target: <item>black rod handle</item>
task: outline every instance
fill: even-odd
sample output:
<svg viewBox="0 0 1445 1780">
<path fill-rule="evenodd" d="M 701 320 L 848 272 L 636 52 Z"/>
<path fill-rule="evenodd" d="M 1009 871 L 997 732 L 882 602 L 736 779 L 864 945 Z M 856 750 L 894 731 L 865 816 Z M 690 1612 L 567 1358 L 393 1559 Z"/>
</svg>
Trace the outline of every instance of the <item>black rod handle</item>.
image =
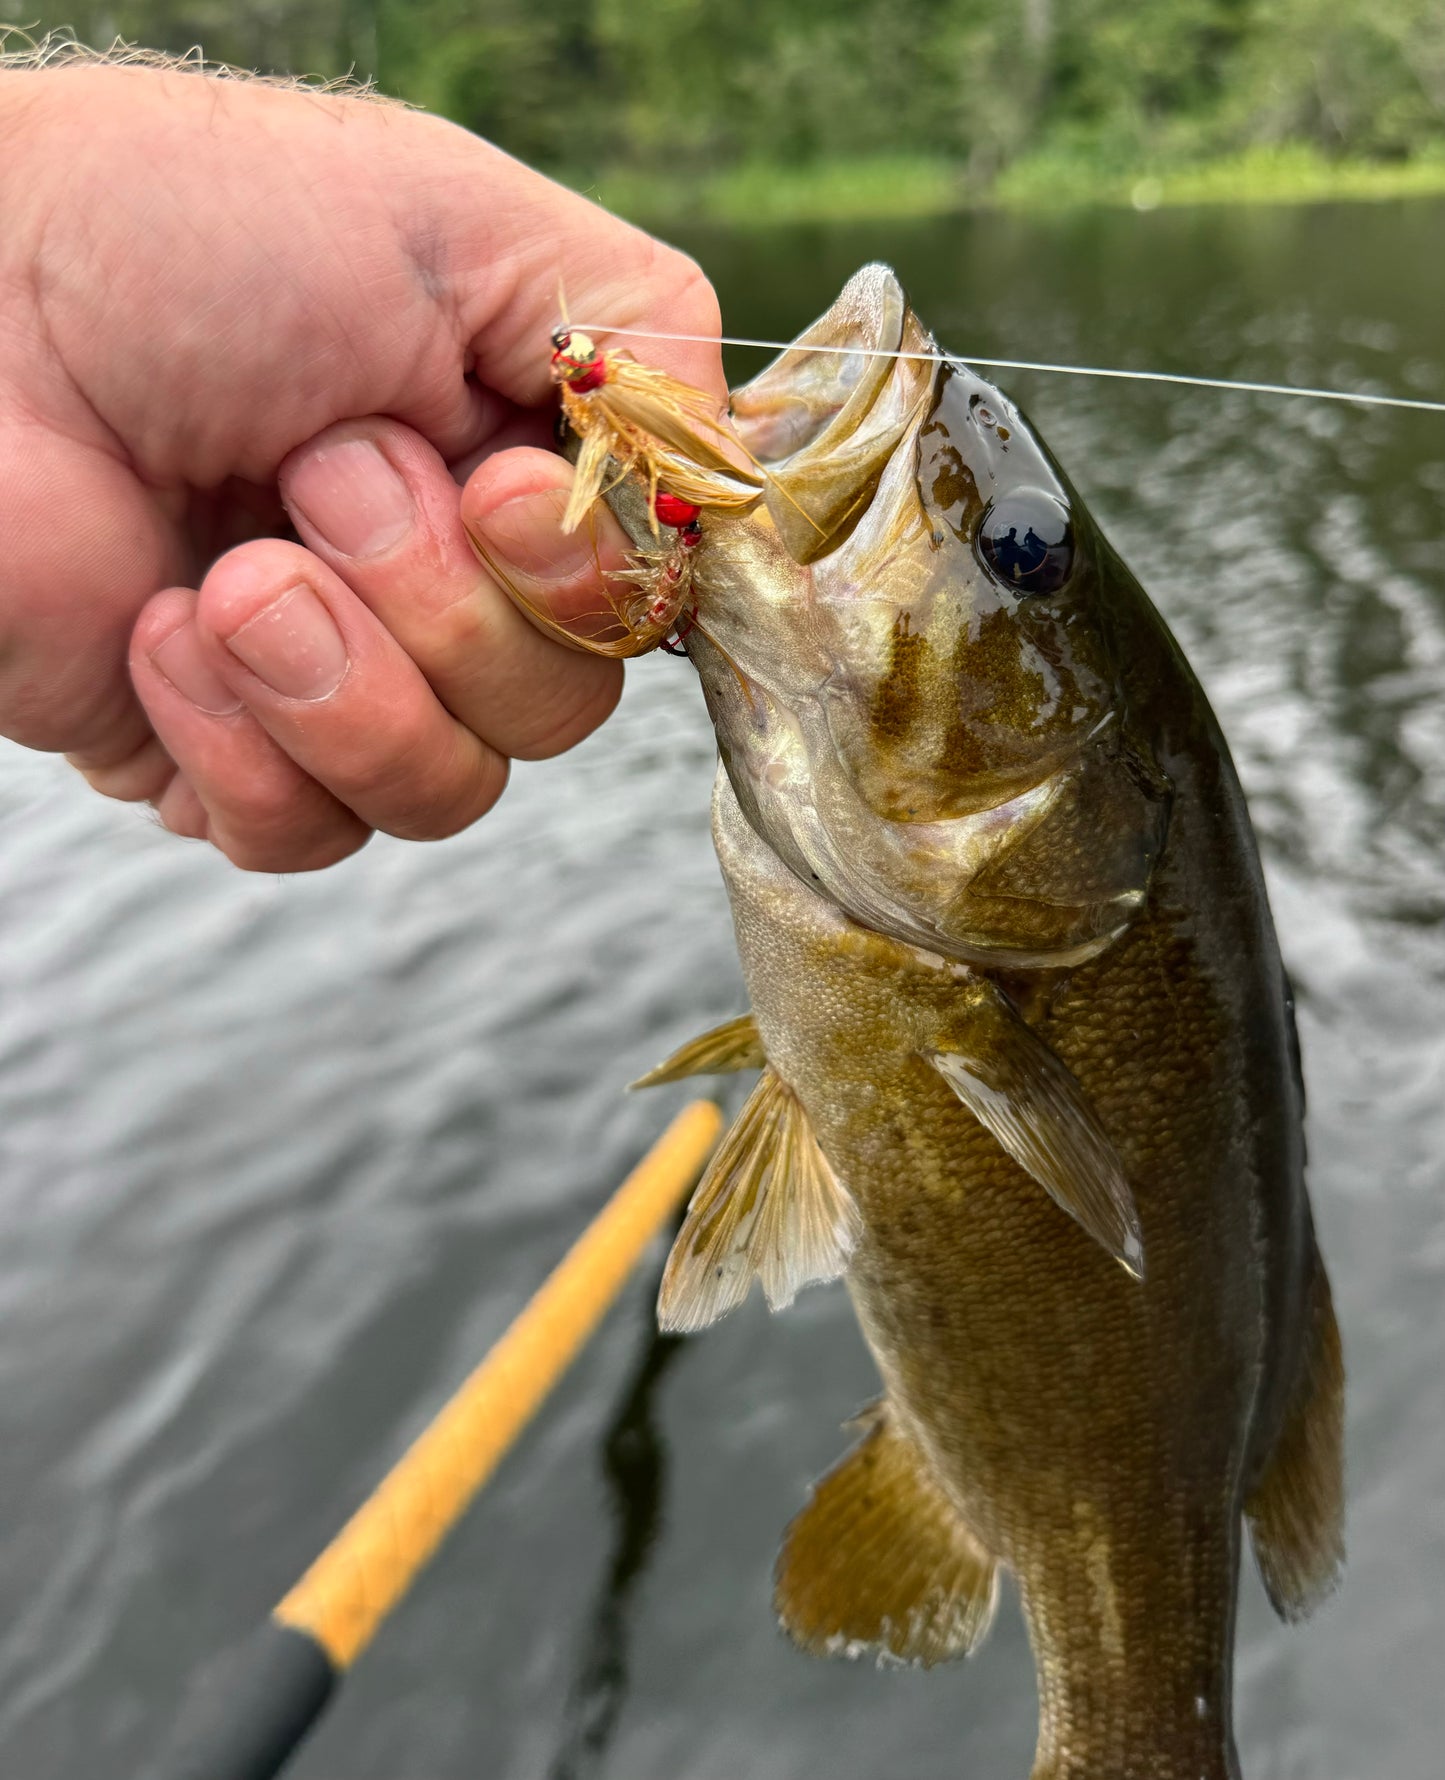
<svg viewBox="0 0 1445 1780">
<path fill-rule="evenodd" d="M 169 1748 L 153 1774 L 153 1780 L 273 1780 L 323 1712 L 339 1678 L 325 1650 L 306 1633 L 270 1619 L 198 1684 L 182 1706 Z"/>
</svg>

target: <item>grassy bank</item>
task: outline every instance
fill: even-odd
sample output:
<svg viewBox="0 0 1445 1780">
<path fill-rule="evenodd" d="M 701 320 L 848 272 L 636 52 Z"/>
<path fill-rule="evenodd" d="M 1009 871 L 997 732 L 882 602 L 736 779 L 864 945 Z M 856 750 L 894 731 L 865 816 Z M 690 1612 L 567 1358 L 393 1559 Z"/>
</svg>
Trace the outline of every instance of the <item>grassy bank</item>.
<svg viewBox="0 0 1445 1780">
<path fill-rule="evenodd" d="M 963 168 L 944 159 L 915 156 L 878 156 L 797 166 L 745 164 L 691 177 L 675 172 L 664 178 L 618 171 L 593 182 L 573 181 L 619 214 L 656 227 L 687 220 L 743 227 L 926 217 L 972 208 L 1042 209 L 1092 204 L 1150 209 L 1165 205 L 1347 201 L 1445 193 L 1445 148 L 1404 161 L 1331 160 L 1306 146 L 1257 149 L 1193 163 L 1124 167 L 1100 163 L 1082 155 L 1043 151 L 1015 161 L 986 189 L 971 185 Z"/>
</svg>

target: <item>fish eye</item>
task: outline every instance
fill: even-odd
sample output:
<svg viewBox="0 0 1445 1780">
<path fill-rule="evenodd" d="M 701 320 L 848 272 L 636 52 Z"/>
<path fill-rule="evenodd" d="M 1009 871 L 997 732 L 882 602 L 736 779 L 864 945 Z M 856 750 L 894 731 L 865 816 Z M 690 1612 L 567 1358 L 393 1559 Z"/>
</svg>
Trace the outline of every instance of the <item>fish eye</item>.
<svg viewBox="0 0 1445 1780">
<path fill-rule="evenodd" d="M 975 539 L 976 554 L 994 577 L 1022 597 L 1056 593 L 1068 580 L 1074 560 L 1073 530 L 1067 506 L 1055 496 L 1038 488 L 1022 488 L 998 496 L 985 510 L 978 523 Z"/>
</svg>

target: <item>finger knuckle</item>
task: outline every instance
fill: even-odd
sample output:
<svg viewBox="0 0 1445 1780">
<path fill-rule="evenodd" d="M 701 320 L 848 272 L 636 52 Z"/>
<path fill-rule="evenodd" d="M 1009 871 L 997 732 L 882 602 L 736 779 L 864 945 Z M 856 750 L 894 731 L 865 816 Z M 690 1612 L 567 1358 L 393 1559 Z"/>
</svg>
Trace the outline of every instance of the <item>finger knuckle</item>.
<svg viewBox="0 0 1445 1780">
<path fill-rule="evenodd" d="M 237 868 L 248 873 L 288 875 L 318 871 L 349 857 L 365 845 L 372 831 L 363 824 L 342 823 L 329 827 L 326 832 L 306 835 L 289 834 L 262 835 L 234 831 L 213 825 L 211 836 L 214 845 Z"/>
<path fill-rule="evenodd" d="M 374 830 L 364 824 L 358 822 L 315 841 L 297 855 L 295 862 L 285 869 L 292 872 L 304 873 L 322 870 L 336 864 L 360 851 L 370 839 Z"/>
<path fill-rule="evenodd" d="M 721 311 L 719 299 L 710 280 L 699 263 L 686 253 L 663 243 L 656 243 L 654 262 L 648 273 L 648 288 L 662 290 L 669 313 L 678 318 L 678 325 L 685 331 L 714 337 L 721 332 Z"/>
<path fill-rule="evenodd" d="M 284 871 L 311 869 L 299 862 L 351 828 L 353 819 L 315 784 L 301 778 L 288 762 L 272 770 L 256 763 L 245 774 L 237 774 L 220 790 L 206 799 L 212 810 L 212 835 L 221 851 L 243 870 Z"/>
<path fill-rule="evenodd" d="M 198 801 L 193 799 L 179 800 L 167 794 L 174 788 L 168 786 L 159 798 L 152 800 L 152 808 L 158 821 L 165 830 L 181 839 L 202 840 L 209 838 L 209 822 L 207 814 Z"/>
<path fill-rule="evenodd" d="M 126 758 L 97 764 L 75 755 L 68 757 L 69 763 L 96 792 L 113 800 L 125 802 L 153 802 L 162 795 L 176 773 L 176 765 L 153 738 L 148 738 Z"/>
<path fill-rule="evenodd" d="M 440 763 L 434 752 L 415 752 L 410 759 L 397 759 L 387 782 L 376 788 L 387 813 L 377 824 L 399 838 L 430 841 L 449 838 L 467 828 L 493 807 L 506 785 L 508 762 L 484 744 L 475 744 L 476 752 L 470 762 L 457 760 L 458 748 Z"/>
<path fill-rule="evenodd" d="M 219 852 L 240 870 L 252 873 L 273 874 L 291 871 L 290 856 L 286 849 L 273 841 L 259 840 L 252 836 L 212 823 L 209 837 Z"/>
<path fill-rule="evenodd" d="M 485 578 L 479 572 L 447 599 L 435 601 L 425 613 L 427 665 L 432 672 L 455 672 L 461 665 L 475 660 L 493 645 L 496 625 L 484 599 Z"/>
<path fill-rule="evenodd" d="M 568 750 L 594 731 L 612 714 L 620 699 L 623 687 L 623 675 L 619 664 L 598 662 L 597 667 L 616 671 L 595 675 L 581 688 L 574 687 L 550 700 L 541 701 L 529 715 L 529 727 L 524 743 L 515 748 L 518 758 L 540 760 L 552 758 Z"/>
<path fill-rule="evenodd" d="M 227 787 L 224 798 L 224 820 L 227 830 L 239 835 L 254 836 L 260 843 L 281 839 L 305 828 L 310 811 L 305 807 L 309 800 L 293 784 L 258 775 Z"/>
</svg>

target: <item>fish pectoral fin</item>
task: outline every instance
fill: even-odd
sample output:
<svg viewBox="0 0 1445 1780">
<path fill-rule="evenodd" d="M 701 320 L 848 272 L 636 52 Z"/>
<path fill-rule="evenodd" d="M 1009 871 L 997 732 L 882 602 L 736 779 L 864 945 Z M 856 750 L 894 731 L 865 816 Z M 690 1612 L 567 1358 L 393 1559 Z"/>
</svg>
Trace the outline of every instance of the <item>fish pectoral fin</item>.
<svg viewBox="0 0 1445 1780">
<path fill-rule="evenodd" d="M 998 991 L 985 986 L 971 1009 L 960 1042 L 924 1053 L 956 1094 L 1018 1164 L 1136 1279 L 1144 1278 L 1144 1255 L 1138 1212 L 1119 1155 L 1077 1079 L 1038 1034 L 1023 1021 Z"/>
<path fill-rule="evenodd" d="M 764 1067 L 766 1058 L 753 1015 L 747 1013 L 701 1034 L 682 1046 L 663 1062 L 630 1084 L 630 1088 L 639 1089 L 676 1081 L 698 1074 L 725 1073 Z"/>
<path fill-rule="evenodd" d="M 1264 1472 L 1245 1506 L 1256 1562 L 1267 1593 L 1279 1616 L 1288 1622 L 1304 1619 L 1335 1586 L 1344 1560 L 1343 1525 L 1343 1421 L 1344 1372 L 1340 1338 L 1323 1263 L 1315 1251 L 1307 1307 L 1309 1322 L 1294 1396 Z"/>
<path fill-rule="evenodd" d="M 842 1275 L 862 1228 L 854 1202 L 829 1165 L 794 1094 L 769 1066 L 719 1146 L 693 1196 L 667 1262 L 658 1301 L 658 1322 L 664 1331 L 692 1332 L 707 1326 L 744 1301 L 756 1274 L 772 1311 L 788 1306 L 800 1288 Z"/>
<path fill-rule="evenodd" d="M 856 1657 L 867 1654 L 925 1666 L 970 1653 L 984 1638 L 995 1612 L 998 1592 L 997 1567 L 935 1481 L 923 1452 L 900 1428 L 886 1400 L 868 1413 L 869 1430 L 860 1444 L 815 1486 L 810 1501 L 788 1527 L 776 1570 L 774 1603 L 782 1624 L 795 1641 L 814 1654 Z"/>
</svg>

